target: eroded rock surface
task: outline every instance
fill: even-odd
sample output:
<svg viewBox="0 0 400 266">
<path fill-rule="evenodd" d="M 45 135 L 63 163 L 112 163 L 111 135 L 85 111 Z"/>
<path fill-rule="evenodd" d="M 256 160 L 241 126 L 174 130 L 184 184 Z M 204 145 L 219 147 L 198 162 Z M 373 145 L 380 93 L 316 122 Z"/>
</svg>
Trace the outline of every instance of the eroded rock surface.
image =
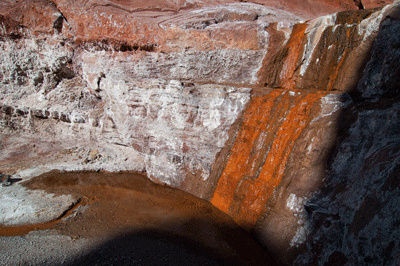
<svg viewBox="0 0 400 266">
<path fill-rule="evenodd" d="M 398 263 L 398 218 L 395 204 L 398 199 L 395 177 L 397 173 L 397 108 L 398 96 L 399 2 L 379 7 L 377 1 L 314 1 L 306 6 L 304 1 L 156 1 L 78 1 L 58 0 L 14 1 L 8 0 L 0 3 L 0 91 L 1 171 L 11 174 L 33 169 L 38 172 L 54 169 L 68 170 L 103 169 L 112 171 L 129 170 L 144 172 L 155 182 L 182 189 L 207 200 L 230 216 L 240 225 L 255 234 L 279 263 L 290 265 L 333 265 L 337 263 L 367 264 L 384 261 L 387 265 Z M 386 229 L 371 230 L 384 222 Z M 393 234 L 380 242 L 377 235 L 388 235 Z M 393 259 L 383 260 L 389 254 Z"/>
<path fill-rule="evenodd" d="M 398 98 L 399 74 L 399 65 L 391 62 L 399 60 L 400 52 L 396 45 L 400 42 L 400 36 L 396 34 L 400 26 L 399 8 L 389 11 L 386 18 L 381 24 L 379 33 L 372 49 L 372 56 L 365 69 L 364 74 L 357 87 L 357 92 L 362 94 L 360 98 L 355 98 L 354 104 L 346 108 L 339 120 L 342 124 L 339 131 L 340 141 L 335 148 L 326 177 L 326 181 L 320 192 L 305 205 L 308 210 L 309 236 L 312 241 L 307 242 L 306 251 L 296 260 L 299 265 L 316 263 L 320 264 L 337 262 L 364 265 L 396 265 L 400 263 L 398 238 L 400 217 L 398 213 L 400 195 L 397 178 L 399 174 L 399 123 L 398 119 L 399 109 Z M 314 256 L 315 252 L 321 254 L 318 258 Z"/>
<path fill-rule="evenodd" d="M 54 195 L 41 191 L 31 191 L 26 189 L 18 184 L 14 184 L 12 190 L 8 189 L 8 187 L 0 187 L 0 198 L 1 202 L 0 209 L 0 222 L 2 226 L 9 226 L 33 224 L 37 224 L 47 222 L 59 218 L 65 212 L 77 203 L 77 199 L 69 195 L 62 195 L 54 197 Z"/>
<path fill-rule="evenodd" d="M 2 45 L 2 88 L 4 93 L 2 101 L 3 133 L 8 134 L 25 131 L 24 136 L 39 134 L 58 142 L 64 139 L 81 138 L 78 143 L 100 141 L 129 147 L 136 163 L 132 165 L 132 170 L 147 170 L 155 181 L 180 187 L 189 175 L 195 180 L 208 180 L 213 160 L 228 138 L 228 130 L 250 98 L 250 89 L 245 87 L 256 83 L 269 36 L 264 30 L 267 21 L 287 18 L 293 22 L 297 17 L 287 12 L 269 9 L 255 4 L 231 4 L 212 8 L 207 7 L 193 11 L 182 11 L 180 15 L 165 13 L 161 15 L 169 17 L 158 24 L 149 23 L 136 28 L 143 30 L 147 25 L 157 28 L 152 36 L 163 38 L 153 42 L 139 43 L 136 37 L 111 36 L 101 33 L 101 40 L 92 34 L 85 40 L 78 32 L 74 32 L 73 19 L 66 10 L 62 12 L 65 17 L 64 26 L 70 23 L 70 29 L 53 36 L 41 35 L 33 37 L 31 32 L 20 33 L 26 37 L 18 39 L 6 38 Z M 217 15 L 221 16 L 213 28 L 196 25 Z M 247 34 L 251 33 L 248 45 L 237 41 L 247 38 L 241 35 L 232 41 L 235 31 Z M 192 192 L 200 196 L 208 190 L 194 188 Z M 181 43 L 175 41 L 176 37 L 183 37 L 186 33 L 189 37 Z M 199 34 L 209 37 L 191 38 Z M 200 40 L 208 42 L 199 47 Z M 157 32 L 176 32 L 171 38 L 170 33 Z M 75 8 L 83 8 L 78 3 Z M 60 10 L 64 5 L 58 3 Z M 226 23 L 232 30 L 225 28 Z M 19 49 L 14 49 L 14 45 L 18 45 Z M 94 11 L 87 14 L 98 14 Z"/>
</svg>

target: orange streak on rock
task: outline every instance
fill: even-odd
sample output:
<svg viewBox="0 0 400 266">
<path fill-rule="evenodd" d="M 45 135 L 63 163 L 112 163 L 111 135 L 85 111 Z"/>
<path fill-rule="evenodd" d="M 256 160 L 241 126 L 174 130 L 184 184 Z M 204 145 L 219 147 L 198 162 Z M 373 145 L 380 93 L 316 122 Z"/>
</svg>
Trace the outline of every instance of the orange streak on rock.
<svg viewBox="0 0 400 266">
<path fill-rule="evenodd" d="M 297 71 L 295 71 L 298 66 L 298 62 L 300 54 L 302 51 L 301 47 L 302 47 L 303 42 L 305 34 L 305 30 L 307 29 L 307 24 L 295 24 L 294 28 L 289 41 L 287 45 L 288 53 L 280 74 L 280 80 L 283 82 L 282 87 L 288 89 L 294 89 L 295 85 L 295 80 L 292 75 Z"/>
<path fill-rule="evenodd" d="M 261 213 L 266 203 L 282 179 L 289 157 L 297 139 L 307 124 L 309 119 L 311 110 L 317 100 L 323 96 L 322 94 L 316 94 L 312 93 L 307 95 L 292 107 L 288 115 L 280 127 L 272 144 L 264 165 L 257 180 L 249 184 L 251 188 L 242 202 L 240 212 L 238 217 L 243 217 L 246 225 L 254 226 L 257 219 Z"/>
<path fill-rule="evenodd" d="M 231 154 L 226 167 L 221 176 L 211 202 L 216 207 L 229 214 L 242 226 L 253 227 L 260 216 L 267 202 L 282 179 L 289 157 L 297 139 L 309 121 L 311 110 L 317 100 L 325 94 L 321 93 L 310 93 L 303 96 L 299 95 L 289 97 L 289 93 L 282 90 L 275 90 L 266 96 L 254 98 L 244 117 L 243 125 L 234 144 Z M 269 136 L 262 138 L 262 133 Z M 261 159 L 262 163 L 257 163 Z"/>
<path fill-rule="evenodd" d="M 243 125 L 239 133 L 232 149 L 231 154 L 226 167 L 221 176 L 218 183 L 217 188 L 211 201 L 212 204 L 224 212 L 229 213 L 229 209 L 232 203 L 238 183 L 244 176 L 248 167 L 251 163 L 249 160 L 254 144 L 261 132 L 267 125 L 269 116 L 276 99 L 283 93 L 277 90 L 264 97 L 255 97 L 252 102 L 244 117 Z"/>
<path fill-rule="evenodd" d="M 255 177 L 258 175 L 260 167 L 264 164 L 266 152 L 265 148 L 266 149 L 273 140 L 275 136 L 275 133 L 278 129 L 281 122 L 282 117 L 285 117 L 288 111 L 291 104 L 291 100 L 288 93 L 285 91 L 279 91 L 283 94 L 281 97 L 275 100 L 275 103 L 268 117 L 264 117 L 264 125 L 262 129 L 262 133 L 266 137 L 260 136 L 258 137 L 256 142 L 252 149 L 252 155 L 250 158 L 250 162 L 248 170 L 246 174 L 247 177 Z M 263 162 L 259 163 L 260 158 Z"/>
</svg>

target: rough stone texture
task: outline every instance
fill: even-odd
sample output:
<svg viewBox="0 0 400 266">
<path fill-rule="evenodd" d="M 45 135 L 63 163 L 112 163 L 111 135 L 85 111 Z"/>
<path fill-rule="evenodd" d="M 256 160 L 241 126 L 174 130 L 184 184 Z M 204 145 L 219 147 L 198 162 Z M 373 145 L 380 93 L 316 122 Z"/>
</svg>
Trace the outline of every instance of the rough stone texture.
<svg viewBox="0 0 400 266">
<path fill-rule="evenodd" d="M 348 0 L 315 0 L 311 1 L 293 0 L 279 1 L 281 0 L 254 0 L 253 3 L 258 3 L 267 6 L 273 6 L 277 8 L 289 11 L 293 13 L 306 19 L 316 18 L 317 17 L 342 11 L 347 10 L 355 10 L 359 9 L 359 4 L 356 4 L 360 1 Z"/>
<path fill-rule="evenodd" d="M 1 84 L 2 100 L 12 95 L 12 100 L 18 100 L 24 95 L 29 93 L 38 92 L 44 94 L 55 88 L 62 79 L 71 79 L 75 75 L 70 65 L 73 55 L 73 51 L 58 40 L 34 39 L 24 39 L 18 41 L 7 39 L 1 42 L 0 46 L 1 52 L 0 59 L 1 61 L 0 66 L 1 72 L 0 76 Z"/>
<path fill-rule="evenodd" d="M 45 136 L 55 142 L 71 143 L 72 138 L 80 138 L 78 144 L 64 148 L 83 148 L 89 151 L 88 143 L 95 141 L 128 147 L 130 151 L 131 170 L 146 170 L 154 181 L 172 185 L 189 187 L 190 179 L 207 181 L 213 160 L 228 138 L 228 130 L 249 99 L 249 89 L 236 86 L 255 84 L 268 38 L 262 28 L 267 19 L 276 20 L 275 13 L 269 15 L 270 9 L 250 4 L 236 4 L 212 9 L 201 9 L 196 12 L 181 15 L 188 26 L 176 27 L 173 23 L 181 21 L 176 14 L 159 26 L 157 30 L 174 29 L 195 34 L 204 32 L 202 28 L 198 28 L 199 19 L 208 18 L 222 10 L 221 21 L 234 19 L 232 27 L 238 31 L 243 31 L 243 27 L 249 27 L 255 33 L 249 45 L 233 41 L 225 33 L 233 33 L 223 27 L 205 32 L 214 44 L 210 47 L 190 47 L 191 39 L 185 49 L 178 43 L 166 53 L 157 52 L 149 46 L 133 46 L 121 36 L 123 43 L 113 41 L 115 36 L 103 41 L 92 35 L 89 41 L 83 44 L 78 32 L 72 40 L 58 35 L 49 38 L 44 36 L 32 38 L 30 32 L 24 33 L 26 37 L 14 40 L 7 37 L 2 45 L 2 86 L 3 94 L 1 111 L 4 135 L 24 132 L 25 138 L 32 134 Z M 191 193 L 201 196 L 210 188 L 192 186 Z M 289 13 L 276 11 L 283 19 L 286 15 L 291 20 L 297 18 Z M 175 43 L 173 39 L 163 43 L 169 47 Z M 253 20 L 258 16 L 266 17 L 262 22 Z M 235 84 L 235 87 L 214 84 Z M 190 15 L 192 20 L 184 19 Z M 13 49 L 17 44 L 20 49 Z"/>
<path fill-rule="evenodd" d="M 380 6 L 391 4 L 396 1 L 392 0 L 362 0 L 361 2 L 364 8 L 368 9 L 373 8 L 382 7 Z"/>
<path fill-rule="evenodd" d="M 358 99 L 368 99 L 378 106 L 396 102 L 398 85 L 397 62 L 397 48 L 394 48 L 398 37 L 394 32 L 398 26 L 397 17 L 398 7 L 387 7 L 380 11 L 364 11 L 356 13 L 340 13 L 311 21 L 308 25 L 301 24 L 295 25 L 289 39 L 285 41 L 284 35 L 276 36 L 275 43 L 284 43 L 283 48 L 270 58 L 266 56 L 266 65 L 276 78 L 269 85 L 276 88 L 269 92 L 264 91 L 262 96 L 258 96 L 253 92 L 252 100 L 243 117 L 230 149 L 219 162 L 215 172 L 220 177 L 215 192 L 211 198 L 211 202 L 230 215 L 241 225 L 251 230 L 255 227 L 255 232 L 280 263 L 292 265 L 298 254 L 303 252 L 304 245 L 312 247 L 307 255 L 309 260 L 297 259 L 298 265 L 307 265 L 315 263 L 319 265 L 332 265 L 336 255 L 342 259 L 347 256 L 335 254 L 328 260 L 329 254 L 335 250 L 334 244 L 325 248 L 327 253 L 316 255 L 329 239 L 334 242 L 335 234 L 343 235 L 344 231 L 334 231 L 326 238 L 322 237 L 325 231 L 320 231 L 321 236 L 313 236 L 312 226 L 316 221 L 309 216 L 314 207 L 308 207 L 307 203 L 313 201 L 316 193 L 324 194 L 325 190 L 320 191 L 321 184 L 330 184 L 329 165 L 335 168 L 333 151 L 341 140 L 342 131 L 349 128 L 359 114 L 353 109 Z M 355 148 L 345 152 L 349 169 L 355 170 L 354 165 L 359 165 L 367 159 L 361 156 L 358 162 L 348 162 L 361 149 Z M 388 109 L 377 115 L 372 125 L 385 124 L 392 120 L 395 125 L 395 119 L 383 114 L 396 112 Z M 363 251 L 352 248 L 352 264 L 360 264 L 363 259 L 369 260 Z M 373 139 L 379 134 L 365 130 L 358 130 L 352 139 L 365 138 Z M 392 31 L 388 30 L 382 39 L 374 42 L 380 26 L 382 32 L 387 28 L 388 21 L 393 21 Z M 387 254 L 381 250 L 377 251 L 372 243 L 368 248 L 375 251 L 374 261 L 382 260 Z M 334 47 L 336 38 L 341 39 L 341 47 L 332 54 L 328 47 Z M 389 202 L 397 200 L 396 187 L 387 198 Z M 391 138 L 397 139 L 396 133 L 392 129 L 384 141 Z M 340 178 L 352 178 L 355 173 L 346 171 Z M 311 79 L 310 75 L 320 73 L 322 79 Z M 348 71 L 355 77 L 363 77 L 357 85 L 358 78 L 351 80 Z M 279 53 L 284 54 L 283 68 L 278 68 L 282 63 Z M 299 52 L 295 47 L 303 45 L 304 52 Z M 355 236 L 353 245 L 363 241 Z M 342 203 L 338 198 L 337 205 L 351 205 L 352 203 Z M 398 230 L 395 221 L 390 232 Z M 329 216 L 335 216 L 339 223 L 343 223 L 336 213 Z M 354 56 L 359 53 L 363 56 L 356 61 Z M 340 31 L 341 27 L 350 31 L 345 34 Z M 384 48 L 387 44 L 386 39 L 392 44 L 390 48 Z M 351 193 L 356 194 L 359 187 L 354 187 Z M 329 30 L 334 32 L 335 38 L 331 38 Z M 327 206 L 331 206 L 331 200 L 325 200 Z M 373 47 L 371 60 L 368 52 Z M 318 57 L 323 59 L 322 63 L 318 65 Z M 385 149 L 383 144 L 375 149 Z M 389 168 L 397 167 L 395 161 Z M 287 67 L 292 61 L 291 72 Z M 339 192 L 328 195 L 336 197 Z M 338 92 L 331 93 L 332 87 Z M 372 142 L 365 146 L 371 148 Z M 353 259 L 358 255 L 362 259 Z M 390 219 L 398 219 L 396 215 Z M 341 252 L 341 247 L 335 247 Z M 341 185 L 339 190 L 345 189 Z M 268 76 L 271 72 L 265 71 Z"/>
<path fill-rule="evenodd" d="M 369 51 L 376 35 L 384 11 L 363 10 L 358 12 L 348 11 L 325 16 L 310 21 L 304 24 L 300 23 L 290 26 L 279 23 L 268 28 L 272 36 L 277 36 L 276 31 L 282 31 L 282 28 L 289 28 L 284 37 L 275 37 L 274 45 L 270 47 L 259 73 L 261 85 L 265 85 L 276 88 L 324 91 L 347 91 L 354 90 L 367 60 Z"/>
<path fill-rule="evenodd" d="M 147 173 L 156 180 L 177 187 L 186 179 L 186 171 L 206 182 L 210 174 L 210 167 L 215 155 L 223 146 L 228 137 L 227 131 L 235 120 L 237 116 L 249 99 L 249 89 L 212 85 L 199 85 L 191 84 L 186 86 L 179 81 L 160 82 L 159 80 L 147 80 L 140 84 L 127 84 L 123 82 L 116 87 L 114 79 L 104 80 L 104 87 L 114 88 L 112 92 L 107 90 L 109 101 L 119 103 L 107 107 L 109 112 L 113 114 L 113 121 L 122 139 L 122 143 L 130 146 L 142 153 L 145 157 Z"/>
<path fill-rule="evenodd" d="M 398 33 L 400 26 L 399 8 L 390 10 L 380 27 L 380 30 L 372 50 L 372 56 L 356 89 L 362 94 L 350 107 L 346 108 L 339 119 L 342 124 L 339 131 L 340 141 L 337 145 L 331 158 L 325 183 L 320 192 L 306 203 L 307 221 L 310 227 L 309 238 L 304 252 L 295 262 L 299 265 L 309 264 L 322 265 L 337 262 L 355 265 L 398 265 L 400 262 L 398 237 L 400 217 L 398 213 L 400 196 L 398 183 L 399 169 L 399 123 L 398 119 L 399 111 L 398 97 L 399 77 L 399 64 L 391 63 L 400 60 L 400 51 L 396 45 L 400 43 L 400 37 Z"/>
<path fill-rule="evenodd" d="M 195 195 L 209 200 L 220 209 L 232 216 L 237 223 L 255 233 L 279 263 L 304 265 L 364 264 L 380 263 L 389 255 L 393 258 L 383 264 L 398 264 L 398 219 L 395 215 L 388 217 L 386 213 L 396 213 L 397 188 L 395 180 L 398 154 L 396 117 L 398 112 L 399 62 L 399 2 L 376 9 L 358 10 L 365 1 L 313 1 L 306 6 L 304 1 L 251 1 L 259 4 L 233 1 L 77 1 L 17 1 L 7 0 L 0 3 L 0 113 L 1 150 L 0 164 L 2 172 L 23 174 L 23 170 L 63 169 L 68 170 L 97 169 L 146 171 L 151 180 L 186 190 Z M 372 230 L 380 222 L 388 225 L 383 229 Z M 379 240 L 377 235 L 385 235 L 387 240 Z"/>
<path fill-rule="evenodd" d="M 1 203 L 0 208 L 0 224 L 3 226 L 7 226 L 31 224 L 35 224 L 47 222 L 61 217 L 63 213 L 76 204 L 77 200 L 69 195 L 54 196 L 43 191 L 33 190 L 28 190 L 18 184 L 14 184 L 15 187 L 11 190 L 6 187 L 0 186 L 0 199 Z"/>
<path fill-rule="evenodd" d="M 13 237 L 0 237 L 0 247 L 2 250 L 0 257 L 3 264 L 8 265 L 17 265 L 22 263 L 20 262 L 28 263 L 32 265 L 67 265 L 71 257 L 75 257 L 82 256 L 90 244 L 95 245 L 86 239 L 72 239 L 70 236 L 60 235 L 54 230 L 48 230 L 44 231 L 36 231 L 23 236 Z"/>
</svg>

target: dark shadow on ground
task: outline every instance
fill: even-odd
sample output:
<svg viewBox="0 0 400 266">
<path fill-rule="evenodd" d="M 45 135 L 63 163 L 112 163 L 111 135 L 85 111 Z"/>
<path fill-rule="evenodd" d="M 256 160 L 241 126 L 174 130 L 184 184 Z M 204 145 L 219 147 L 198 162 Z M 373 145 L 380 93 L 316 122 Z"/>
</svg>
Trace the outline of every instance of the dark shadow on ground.
<svg viewBox="0 0 400 266">
<path fill-rule="evenodd" d="M 89 253 L 73 261 L 68 265 L 147 265 L 145 266 L 154 265 L 220 265 L 248 265 L 243 259 L 237 255 L 224 256 L 198 242 L 183 236 L 166 232 L 151 230 L 146 230 L 132 233 L 128 233 L 110 240 L 104 243 Z"/>
</svg>

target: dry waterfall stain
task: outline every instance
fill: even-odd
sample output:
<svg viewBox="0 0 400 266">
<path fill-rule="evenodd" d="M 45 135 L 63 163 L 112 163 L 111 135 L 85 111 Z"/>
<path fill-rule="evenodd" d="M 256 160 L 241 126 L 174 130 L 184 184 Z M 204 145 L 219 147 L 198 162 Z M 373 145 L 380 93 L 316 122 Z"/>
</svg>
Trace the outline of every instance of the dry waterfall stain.
<svg viewBox="0 0 400 266">
<path fill-rule="evenodd" d="M 293 92 L 282 90 L 275 90 L 265 96 L 254 97 L 245 114 L 244 121 L 233 147 L 227 164 L 220 178 L 211 203 L 218 208 L 233 217 L 238 224 L 248 228 L 252 228 L 261 214 L 267 202 L 282 179 L 287 162 L 298 137 L 309 122 L 312 109 L 316 103 L 325 93 L 315 93 Z M 259 147 L 260 143 L 264 146 Z"/>
</svg>

